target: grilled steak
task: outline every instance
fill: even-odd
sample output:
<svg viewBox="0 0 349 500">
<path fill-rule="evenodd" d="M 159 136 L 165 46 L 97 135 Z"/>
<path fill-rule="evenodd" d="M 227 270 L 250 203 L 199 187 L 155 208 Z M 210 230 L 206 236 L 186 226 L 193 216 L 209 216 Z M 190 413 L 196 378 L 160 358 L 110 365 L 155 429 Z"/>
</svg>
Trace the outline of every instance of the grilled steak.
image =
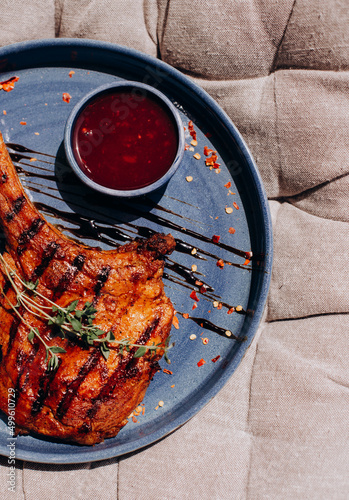
<svg viewBox="0 0 349 500">
<path fill-rule="evenodd" d="M 0 268 L 1 295 L 0 300 L 0 408 L 6 413 L 8 405 L 8 388 L 14 389 L 16 397 L 15 418 L 19 433 L 30 432 L 87 445 L 91 445 L 116 435 L 127 422 L 127 417 L 142 400 L 153 376 L 159 368 L 158 362 L 164 352 L 163 347 L 170 331 L 174 310 L 170 300 L 165 296 L 162 278 L 164 262 L 162 257 L 174 249 L 175 243 L 171 235 L 156 234 L 147 240 L 136 240 L 114 250 L 101 250 L 81 245 L 62 234 L 41 215 L 25 194 L 0 133 L 0 221 L 6 240 L 6 250 L 3 255 L 8 266 L 25 282 L 35 283 L 38 296 L 32 295 L 38 304 L 45 305 L 44 296 L 63 308 L 78 300 L 76 309 L 82 309 L 86 303 L 92 304 L 96 311 L 92 323 L 105 332 L 111 332 L 116 339 L 127 339 L 131 345 L 123 349 L 116 343 L 108 343 L 109 357 L 104 356 L 97 342 L 87 345 L 74 338 L 57 334 L 57 327 L 20 306 L 13 309 L 18 300 L 2 262 Z M 45 346 L 38 336 L 28 339 L 29 329 L 34 327 L 48 346 L 57 346 L 67 351 L 58 354 L 59 364 L 53 369 L 48 366 Z M 147 346 L 160 345 L 157 349 L 136 358 L 134 344 Z"/>
</svg>

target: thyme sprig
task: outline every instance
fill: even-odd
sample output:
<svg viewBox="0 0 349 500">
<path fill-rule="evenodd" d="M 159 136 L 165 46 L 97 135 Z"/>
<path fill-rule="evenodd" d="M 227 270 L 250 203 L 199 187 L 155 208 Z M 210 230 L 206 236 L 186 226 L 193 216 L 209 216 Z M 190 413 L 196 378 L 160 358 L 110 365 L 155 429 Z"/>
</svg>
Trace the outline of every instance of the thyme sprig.
<svg viewBox="0 0 349 500">
<path fill-rule="evenodd" d="M 120 356 L 125 351 L 130 352 L 132 348 L 137 348 L 132 357 L 139 358 L 149 351 L 152 355 L 159 349 L 164 349 L 164 360 L 169 364 L 168 351 L 175 344 L 170 344 L 170 337 L 163 343 L 144 345 L 133 343 L 127 338 L 117 340 L 112 331 L 106 332 L 93 324 L 97 310 L 88 300 L 81 309 L 77 309 L 79 299 L 74 300 L 64 308 L 43 295 L 37 290 L 38 280 L 34 283 L 23 279 L 12 269 L 8 265 L 0 253 L 0 260 L 3 265 L 6 275 L 16 295 L 17 303 L 13 305 L 5 294 L 3 288 L 0 287 L 3 296 L 22 322 L 29 329 L 28 340 L 33 343 L 35 337 L 44 345 L 46 353 L 45 362 L 48 362 L 48 370 L 55 370 L 59 364 L 58 353 L 66 353 L 65 349 L 59 346 L 49 346 L 42 337 L 38 328 L 29 324 L 20 312 L 20 306 L 25 310 L 42 321 L 46 321 L 49 326 L 55 327 L 61 338 L 79 339 L 86 347 L 98 344 L 102 354 L 106 360 L 110 353 L 110 344 L 117 344 Z M 39 303 L 35 298 L 40 298 L 44 303 Z M 16 281 L 21 285 L 19 287 Z"/>
</svg>

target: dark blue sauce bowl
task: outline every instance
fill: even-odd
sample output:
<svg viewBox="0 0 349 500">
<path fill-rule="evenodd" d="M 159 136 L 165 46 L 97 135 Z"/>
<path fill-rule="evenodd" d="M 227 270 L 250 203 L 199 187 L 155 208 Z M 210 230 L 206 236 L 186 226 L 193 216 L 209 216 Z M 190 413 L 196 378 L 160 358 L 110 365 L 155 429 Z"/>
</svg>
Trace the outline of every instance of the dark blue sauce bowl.
<svg viewBox="0 0 349 500">
<path fill-rule="evenodd" d="M 170 180 L 180 165 L 183 157 L 185 144 L 184 127 L 179 112 L 169 98 L 157 89 L 146 84 L 133 81 L 117 81 L 117 82 L 105 84 L 91 91 L 80 100 L 74 107 L 67 120 L 64 133 L 64 144 L 66 157 L 73 171 L 82 182 L 89 187 L 103 194 L 112 196 L 126 198 L 138 197 L 157 190 L 164 187 Z M 131 188 L 119 187 L 116 185 L 109 185 L 107 180 L 102 183 L 93 179 L 93 174 L 89 175 L 86 172 L 90 171 L 90 166 L 85 159 L 86 169 L 82 162 L 77 150 L 75 137 L 77 124 L 82 115 L 91 104 L 97 106 L 100 99 L 114 93 L 117 94 L 121 92 L 127 92 L 136 96 L 138 100 L 147 97 L 157 103 L 162 109 L 164 113 L 172 124 L 171 128 L 175 130 L 176 139 L 176 152 L 174 158 L 164 166 L 160 177 L 155 175 L 146 185 L 138 186 Z M 98 137 L 103 137 L 104 131 L 103 127 L 97 126 Z M 117 160 L 115 160 L 115 169 L 118 169 Z M 142 165 L 136 165 L 136 168 L 143 169 Z M 137 115 L 137 105 L 133 111 Z M 127 104 L 123 103 L 121 107 L 125 108 Z M 151 130 L 151 123 L 148 128 Z M 112 164 L 110 168 L 114 168 Z"/>
</svg>

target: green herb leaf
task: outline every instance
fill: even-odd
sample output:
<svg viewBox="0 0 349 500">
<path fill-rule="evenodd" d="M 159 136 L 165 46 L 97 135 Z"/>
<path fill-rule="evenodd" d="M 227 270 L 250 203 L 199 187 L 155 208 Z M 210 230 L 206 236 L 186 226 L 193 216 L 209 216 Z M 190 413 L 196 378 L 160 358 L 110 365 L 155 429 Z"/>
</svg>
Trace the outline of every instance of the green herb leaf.
<svg viewBox="0 0 349 500">
<path fill-rule="evenodd" d="M 147 347 L 143 346 L 142 346 L 138 348 L 134 355 L 135 358 L 138 358 L 143 356 L 147 351 Z"/>
<path fill-rule="evenodd" d="M 30 342 L 33 343 L 33 340 L 35 336 L 35 333 L 33 329 L 31 328 L 29 332 L 27 337 Z"/>
<path fill-rule="evenodd" d="M 48 367 L 47 365 L 48 370 L 53 371 L 57 369 L 59 365 L 59 359 L 56 355 L 52 355 L 48 362 Z"/>
<path fill-rule="evenodd" d="M 78 299 L 74 301 L 73 300 L 70 305 L 66 307 L 66 311 L 68 312 L 72 312 L 75 311 L 76 308 L 78 304 L 79 300 Z"/>
<path fill-rule="evenodd" d="M 68 319 L 71 324 L 74 331 L 76 332 L 80 332 L 82 328 L 82 324 L 79 320 L 74 317 L 68 316 Z"/>
<path fill-rule="evenodd" d="M 102 343 L 104 344 L 100 344 L 100 348 L 101 352 L 106 360 L 108 359 L 110 353 L 110 349 L 109 348 L 106 344 Z"/>
<path fill-rule="evenodd" d="M 65 349 L 59 346 L 53 346 L 49 348 L 50 352 L 53 353 L 65 353 L 66 351 Z"/>
</svg>

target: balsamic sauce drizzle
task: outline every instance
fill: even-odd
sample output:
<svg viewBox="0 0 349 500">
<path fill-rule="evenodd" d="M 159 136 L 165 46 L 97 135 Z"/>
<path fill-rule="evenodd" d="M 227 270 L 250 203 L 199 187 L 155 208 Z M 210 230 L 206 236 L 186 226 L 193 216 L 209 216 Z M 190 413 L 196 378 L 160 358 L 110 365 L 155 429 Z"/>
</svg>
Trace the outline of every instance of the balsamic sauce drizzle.
<svg viewBox="0 0 349 500">
<path fill-rule="evenodd" d="M 103 218 L 103 214 L 98 211 L 98 200 L 92 210 L 97 217 L 85 216 L 73 211 L 64 211 L 42 202 L 37 201 L 33 203 L 39 211 L 61 221 L 55 225 L 63 232 L 68 232 L 79 240 L 86 238 L 114 247 L 132 240 L 137 236 L 142 237 L 149 237 L 157 231 L 150 228 L 125 221 L 107 222 Z M 32 180 L 35 179 L 56 182 L 56 177 L 52 170 L 52 166 L 56 160 L 55 156 L 33 150 L 18 144 L 7 143 L 7 147 L 13 151 L 10 155 L 18 173 L 30 179 L 28 188 L 34 192 L 40 193 L 44 191 L 46 196 L 61 201 L 57 187 L 48 187 Z M 214 242 L 210 238 L 171 220 L 148 211 L 143 211 L 127 201 L 121 201 L 117 208 L 135 217 L 139 217 L 168 229 L 223 250 L 249 261 L 253 259 L 251 252 L 247 252 L 221 242 Z M 210 302 L 217 301 L 224 307 L 235 312 L 235 307 L 223 301 L 221 297 L 215 294 L 212 286 L 201 279 L 200 273 L 194 272 L 187 267 L 167 257 L 165 261 L 164 278 L 177 285 L 195 291 L 202 298 Z M 176 251 L 203 260 L 212 259 L 218 262 L 219 256 L 200 247 L 196 247 L 176 237 Z M 200 222 L 174 212 L 154 202 L 148 198 L 144 197 L 140 200 L 143 206 L 155 209 L 159 212 L 177 217 L 193 224 L 201 224 Z M 206 319 L 186 315 L 186 317 L 203 328 L 214 332 L 227 338 L 227 329 L 216 325 Z M 222 259 L 225 264 L 247 271 L 251 271 L 252 267 Z M 35 158 L 35 172 L 23 167 L 33 167 L 33 153 L 49 159 Z M 244 342 L 245 338 L 238 337 L 230 332 L 229 338 Z M 65 173 L 69 178 L 70 184 L 75 182 L 75 177 Z M 78 209 L 84 208 L 77 201 L 72 204 Z M 58 159 L 63 167 L 67 167 L 63 159 Z M 50 168 L 36 164 L 50 164 Z M 67 189 L 65 194 L 73 194 Z M 247 314 L 243 309 L 239 314 Z M 192 254 L 194 247 L 197 252 Z M 176 312 L 183 316 L 182 312 Z M 63 189 L 59 190 L 64 194 Z"/>
</svg>

